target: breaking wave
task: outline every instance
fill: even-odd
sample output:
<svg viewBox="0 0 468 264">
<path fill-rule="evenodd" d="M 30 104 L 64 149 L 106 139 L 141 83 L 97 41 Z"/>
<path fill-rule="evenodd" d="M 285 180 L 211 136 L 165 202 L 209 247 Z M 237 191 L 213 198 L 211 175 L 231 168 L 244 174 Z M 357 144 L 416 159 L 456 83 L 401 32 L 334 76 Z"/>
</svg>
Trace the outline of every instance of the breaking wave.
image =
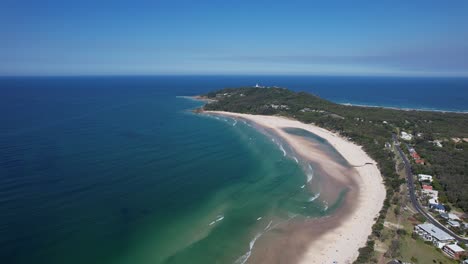
<svg viewBox="0 0 468 264">
<path fill-rule="evenodd" d="M 218 222 L 223 220 L 224 218 L 224 216 L 222 215 L 218 215 L 216 219 L 209 224 L 209 226 L 211 226 L 217 223 Z"/>
<path fill-rule="evenodd" d="M 252 252 L 253 246 L 254 248 L 255 243 L 257 240 L 262 234 L 263 233 L 259 233 L 250 241 L 249 245 L 249 249 L 245 254 L 238 258 L 235 262 L 237 264 L 242 264 L 246 263 L 246 262 L 249 258 Z"/>
<path fill-rule="evenodd" d="M 317 194 L 311 197 L 310 197 L 308 201 L 311 202 L 312 202 L 317 199 L 320 195 L 320 193 L 317 193 Z"/>
</svg>

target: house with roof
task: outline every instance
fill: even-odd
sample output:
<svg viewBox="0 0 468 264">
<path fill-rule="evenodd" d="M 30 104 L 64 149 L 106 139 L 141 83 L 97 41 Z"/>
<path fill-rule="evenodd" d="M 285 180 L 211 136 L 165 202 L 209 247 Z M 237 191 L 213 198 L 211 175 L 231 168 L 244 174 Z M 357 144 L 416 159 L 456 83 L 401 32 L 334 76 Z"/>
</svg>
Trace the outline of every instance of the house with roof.
<svg viewBox="0 0 468 264">
<path fill-rule="evenodd" d="M 415 233 L 420 236 L 423 240 L 432 242 L 436 247 L 441 248 L 445 245 L 455 241 L 455 239 L 447 233 L 432 224 L 428 223 L 423 223 L 425 224 L 421 224 L 414 227 L 414 233 Z"/>
<path fill-rule="evenodd" d="M 428 185 L 424 184 L 423 186 L 422 184 L 422 189 L 425 190 L 433 190 L 433 187 L 430 185 Z"/>
<path fill-rule="evenodd" d="M 433 199 L 437 200 L 438 198 L 438 191 L 434 190 L 428 190 L 422 189 L 422 194 L 427 196 Z M 438 203 L 437 201 L 433 203 Z"/>
<path fill-rule="evenodd" d="M 433 181 L 433 177 L 431 175 L 423 174 L 418 174 L 417 177 L 418 175 L 418 180 L 421 182 L 426 181 L 431 182 Z"/>
<path fill-rule="evenodd" d="M 401 136 L 400 136 L 403 140 L 407 140 L 408 141 L 412 140 L 413 136 L 410 134 L 404 131 L 401 131 Z"/>
<path fill-rule="evenodd" d="M 445 219 L 448 220 L 460 221 L 461 220 L 457 215 L 450 213 L 441 213 L 440 216 Z"/>
<path fill-rule="evenodd" d="M 443 246 L 442 251 L 447 255 L 452 258 L 456 260 L 460 259 L 460 257 L 465 255 L 466 254 L 465 250 L 456 244 L 450 244 Z"/>
<path fill-rule="evenodd" d="M 459 222 L 454 220 L 450 220 L 447 222 L 449 226 L 457 228 L 460 228 L 461 226 Z"/>
<path fill-rule="evenodd" d="M 439 203 L 440 204 L 429 204 L 429 208 L 440 213 L 442 213 L 446 212 L 446 209 L 444 205 Z"/>
</svg>

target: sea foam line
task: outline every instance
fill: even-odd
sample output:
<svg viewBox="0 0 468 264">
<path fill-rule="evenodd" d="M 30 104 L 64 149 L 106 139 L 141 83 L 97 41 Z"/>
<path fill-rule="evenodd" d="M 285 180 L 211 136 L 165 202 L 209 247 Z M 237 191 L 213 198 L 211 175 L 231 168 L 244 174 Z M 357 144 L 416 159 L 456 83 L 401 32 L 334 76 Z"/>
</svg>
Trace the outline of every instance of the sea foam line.
<svg viewBox="0 0 468 264">
<path fill-rule="evenodd" d="M 307 179 L 307 183 L 308 183 L 312 180 L 314 175 L 314 171 L 310 164 L 308 164 L 308 167 L 310 171 L 310 173 L 306 173 Z"/>
<path fill-rule="evenodd" d="M 320 193 L 317 193 L 317 194 L 311 197 L 310 197 L 308 201 L 311 202 L 312 202 L 317 199 L 320 195 Z"/>
<path fill-rule="evenodd" d="M 218 222 L 223 220 L 224 218 L 224 216 L 222 215 L 218 215 L 220 216 L 216 216 L 218 217 L 208 225 L 210 226 L 213 225 Z"/>
<path fill-rule="evenodd" d="M 242 264 L 246 263 L 246 262 L 250 257 L 252 252 L 253 246 L 254 248 L 255 243 L 257 240 L 263 233 L 259 233 L 250 241 L 249 245 L 249 249 L 245 254 L 238 258 L 235 262 L 237 264 Z"/>
<path fill-rule="evenodd" d="M 283 144 L 279 144 L 279 146 L 282 152 L 283 152 L 283 156 L 286 156 L 287 153 L 286 152 L 282 145 Z"/>
</svg>

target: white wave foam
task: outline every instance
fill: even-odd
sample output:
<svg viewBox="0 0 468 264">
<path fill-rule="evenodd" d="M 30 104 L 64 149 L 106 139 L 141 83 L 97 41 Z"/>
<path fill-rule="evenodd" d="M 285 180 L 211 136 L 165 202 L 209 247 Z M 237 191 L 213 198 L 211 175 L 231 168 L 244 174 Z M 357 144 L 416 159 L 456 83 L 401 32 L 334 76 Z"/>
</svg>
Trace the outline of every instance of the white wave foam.
<svg viewBox="0 0 468 264">
<path fill-rule="evenodd" d="M 283 153 L 283 156 L 287 156 L 285 155 L 287 154 L 285 150 L 281 144 L 279 144 L 280 149 Z"/>
<path fill-rule="evenodd" d="M 250 256 L 253 248 L 257 240 L 262 234 L 263 233 L 259 233 L 250 241 L 249 245 L 249 249 L 245 254 L 238 258 L 235 262 L 237 264 L 242 264 L 246 263 Z"/>
<path fill-rule="evenodd" d="M 329 206 L 328 208 L 328 204 L 325 200 L 324 203 L 324 209 L 323 210 L 324 212 L 328 210 Z"/>
<path fill-rule="evenodd" d="M 298 165 L 299 162 L 297 158 L 293 156 L 293 158 Z"/>
<path fill-rule="evenodd" d="M 313 169 L 309 163 L 308 166 L 308 167 L 310 171 L 311 172 L 306 174 L 307 178 L 307 183 L 308 183 L 313 179 L 314 173 Z"/>
<path fill-rule="evenodd" d="M 209 226 L 213 225 L 218 222 L 223 220 L 224 218 L 224 216 L 222 215 L 218 215 L 216 219 L 209 224 Z"/>
<path fill-rule="evenodd" d="M 270 227 L 273 221 L 271 219 L 269 223 L 267 226 L 266 226 L 264 230 L 268 230 Z"/>
<path fill-rule="evenodd" d="M 236 126 L 237 122 L 237 120 L 235 118 L 234 121 L 233 126 Z"/>
<path fill-rule="evenodd" d="M 311 197 L 310 197 L 308 201 L 311 202 L 312 202 L 317 199 L 320 195 L 320 193 L 317 193 L 317 194 Z"/>
</svg>

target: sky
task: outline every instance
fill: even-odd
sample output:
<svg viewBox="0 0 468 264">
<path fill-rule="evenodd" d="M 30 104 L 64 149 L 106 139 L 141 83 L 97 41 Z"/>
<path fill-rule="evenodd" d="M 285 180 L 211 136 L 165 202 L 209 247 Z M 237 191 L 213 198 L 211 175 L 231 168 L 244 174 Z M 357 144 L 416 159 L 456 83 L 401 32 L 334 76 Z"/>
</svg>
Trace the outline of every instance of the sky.
<svg viewBox="0 0 468 264">
<path fill-rule="evenodd" d="M 231 74 L 327 75 L 392 76 L 468 76 L 468 0 L 435 1 L 402 0 L 384 1 L 274 1 L 215 0 L 183 1 L 178 0 L 164 1 L 130 1 L 2 0 L 0 4 L 0 75 L 116 75 Z"/>
</svg>

